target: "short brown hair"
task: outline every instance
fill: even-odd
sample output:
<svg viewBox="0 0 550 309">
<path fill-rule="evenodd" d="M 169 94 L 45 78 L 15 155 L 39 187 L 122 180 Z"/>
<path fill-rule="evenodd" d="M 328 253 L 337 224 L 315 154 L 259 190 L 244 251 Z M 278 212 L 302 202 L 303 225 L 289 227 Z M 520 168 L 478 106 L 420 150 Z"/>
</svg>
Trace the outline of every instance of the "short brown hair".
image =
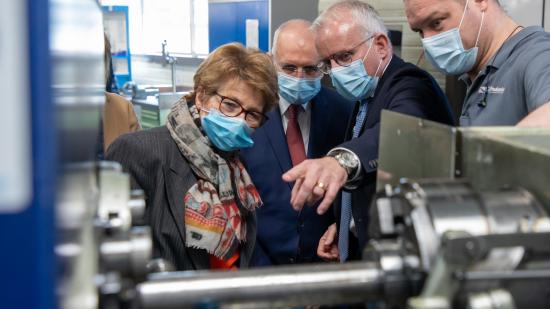
<svg viewBox="0 0 550 309">
<path fill-rule="evenodd" d="M 278 93 L 277 74 L 271 60 L 267 55 L 256 49 L 251 48 L 247 48 L 238 43 L 231 43 L 220 46 L 216 49 L 202 62 L 194 76 L 194 87 L 193 92 L 186 96 L 187 99 L 194 99 L 199 89 L 209 96 L 214 95 L 220 86 L 225 82 L 235 78 L 245 83 L 255 90 L 259 91 L 263 100 L 263 111 L 265 112 L 270 110 L 277 105 L 279 100 Z"/>
</svg>

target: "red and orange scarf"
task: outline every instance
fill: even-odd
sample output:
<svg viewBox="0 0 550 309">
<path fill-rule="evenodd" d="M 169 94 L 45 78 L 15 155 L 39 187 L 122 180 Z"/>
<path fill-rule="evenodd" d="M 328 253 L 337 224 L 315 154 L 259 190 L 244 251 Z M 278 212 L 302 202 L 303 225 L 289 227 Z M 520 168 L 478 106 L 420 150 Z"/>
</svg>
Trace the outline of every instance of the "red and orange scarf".
<svg viewBox="0 0 550 309">
<path fill-rule="evenodd" d="M 247 211 L 251 212 L 261 205 L 261 199 L 247 172 L 235 153 L 222 157 L 213 150 L 212 145 L 206 136 L 201 132 L 199 114 L 194 104 L 189 104 L 182 98 L 173 106 L 168 118 L 167 127 L 181 152 L 190 165 L 198 180 L 184 195 L 186 238 L 186 246 L 205 250 L 209 253 L 223 260 L 227 260 L 236 252 L 240 243 L 246 240 L 246 225 L 242 218 L 242 212 Z M 233 187 L 237 192 L 237 201 Z"/>
</svg>

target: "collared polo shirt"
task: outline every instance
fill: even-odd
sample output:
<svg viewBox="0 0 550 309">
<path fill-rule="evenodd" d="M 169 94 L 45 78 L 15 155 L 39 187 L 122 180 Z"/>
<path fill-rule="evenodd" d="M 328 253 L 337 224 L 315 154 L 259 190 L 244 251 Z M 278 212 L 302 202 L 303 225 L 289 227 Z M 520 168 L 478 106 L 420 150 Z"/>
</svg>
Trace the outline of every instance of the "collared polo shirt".
<svg viewBox="0 0 550 309">
<path fill-rule="evenodd" d="M 498 126 L 515 125 L 528 114 L 540 106 L 550 101 L 550 33 L 545 32 L 541 27 L 526 27 L 506 41 L 472 82 L 466 74 L 459 78 L 466 83 L 468 87 L 462 110 L 460 121 L 460 126 Z"/>
</svg>

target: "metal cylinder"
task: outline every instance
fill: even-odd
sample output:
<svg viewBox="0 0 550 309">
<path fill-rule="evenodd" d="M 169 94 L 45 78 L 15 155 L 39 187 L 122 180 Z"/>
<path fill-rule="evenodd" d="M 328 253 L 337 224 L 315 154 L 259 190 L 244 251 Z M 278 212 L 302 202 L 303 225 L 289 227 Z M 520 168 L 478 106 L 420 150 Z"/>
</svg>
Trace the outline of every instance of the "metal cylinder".
<svg viewBox="0 0 550 309">
<path fill-rule="evenodd" d="M 410 215 L 415 237 L 409 238 L 417 241 L 423 269 L 428 272 L 432 267 L 439 251 L 439 244 L 444 234 L 449 231 L 463 231 L 473 236 L 497 234 L 534 232 L 541 230 L 537 227 L 540 220 L 548 220 L 546 212 L 534 197 L 524 189 L 518 188 L 508 188 L 497 190 L 479 192 L 463 181 L 449 180 L 428 180 L 416 182 L 404 182 L 395 191 L 395 195 L 405 199 L 410 206 Z M 483 265 L 479 264 L 477 267 L 484 270 L 511 270 L 517 267 L 524 255 L 524 250 L 519 247 L 513 248 L 493 249 Z M 378 204 L 379 209 L 384 205 Z M 396 201 L 395 197 L 392 202 Z"/>
<path fill-rule="evenodd" d="M 141 284 L 137 287 L 139 305 L 143 308 L 174 308 L 191 307 L 198 304 L 254 304 L 254 308 L 260 308 L 262 303 L 267 304 L 271 307 L 286 306 L 295 306 L 311 304 L 330 304 L 345 303 L 380 298 L 383 292 L 383 271 L 378 268 L 376 264 L 365 262 L 352 262 L 345 264 L 325 264 L 302 266 L 274 267 L 251 270 L 243 270 L 236 272 L 186 272 L 159 274 L 151 275 L 148 281 Z"/>
<path fill-rule="evenodd" d="M 124 274 L 140 277 L 145 275 L 147 270 L 146 266 L 151 257 L 152 247 L 152 243 L 150 235 L 150 229 L 147 227 L 134 227 L 126 238 L 111 239 L 103 241 L 100 247 L 100 251 L 105 270 L 118 271 Z"/>
<path fill-rule="evenodd" d="M 143 190 L 131 190 L 130 193 L 130 199 L 128 202 L 128 206 L 130 210 L 132 219 L 132 225 L 137 226 L 146 225 L 145 218 L 144 219 L 146 206 L 145 200 L 145 196 Z"/>
</svg>

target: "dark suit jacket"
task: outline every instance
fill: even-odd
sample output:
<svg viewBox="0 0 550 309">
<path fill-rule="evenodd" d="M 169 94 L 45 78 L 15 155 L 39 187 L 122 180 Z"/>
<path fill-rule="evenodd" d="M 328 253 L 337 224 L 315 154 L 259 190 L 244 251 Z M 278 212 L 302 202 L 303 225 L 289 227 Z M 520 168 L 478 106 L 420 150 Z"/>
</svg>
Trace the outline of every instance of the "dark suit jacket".
<svg viewBox="0 0 550 309">
<path fill-rule="evenodd" d="M 251 266 L 259 266 L 320 261 L 315 253 L 320 238 L 330 224 L 334 223 L 333 214 L 329 212 L 321 217 L 316 214 L 316 207 L 306 207 L 300 212 L 293 210 L 290 204 L 290 199 L 292 184 L 287 183 L 282 180 L 282 174 L 292 168 L 288 147 L 279 108 L 276 108 L 268 114 L 269 120 L 253 134 L 254 144 L 252 148 L 241 151 L 241 156 L 259 192 L 264 205 L 257 210 L 258 230 L 258 235 Z M 324 156 L 330 149 L 343 141 L 346 128 L 353 104 L 345 100 L 334 91 L 322 88 L 321 92 L 311 100 L 311 119 L 308 150 L 307 158 L 318 158 Z"/>
<path fill-rule="evenodd" d="M 349 237 L 357 241 L 355 248 L 363 248 L 367 241 L 369 207 L 376 187 L 376 171 L 378 164 L 378 153 L 381 111 L 385 109 L 448 124 L 454 124 L 454 118 L 449 104 L 444 94 L 433 78 L 426 72 L 394 55 L 384 74 L 378 84 L 373 97 L 368 106 L 367 117 L 363 124 L 358 138 L 351 139 L 359 104 L 357 102 L 346 133 L 346 141 L 339 146 L 346 148 L 357 154 L 361 162 L 362 171 L 364 176 L 361 180 L 357 189 L 352 190 L 352 212 L 359 238 Z M 337 197 L 335 205 L 335 214 L 339 223 L 341 197 Z M 350 258 L 359 258 L 360 250 L 350 253 Z"/>
<path fill-rule="evenodd" d="M 160 127 L 152 129 L 123 135 L 111 144 L 106 155 L 106 159 L 119 162 L 132 177 L 133 185 L 143 189 L 146 197 L 146 219 L 152 231 L 154 250 L 153 256 L 163 258 L 173 263 L 177 270 L 209 269 L 209 254 L 204 250 L 193 249 L 185 246 L 184 200 L 184 196 L 187 191 L 197 180 L 188 163 L 179 150 L 166 127 Z M 240 249 L 240 267 L 248 267 L 256 236 L 256 219 L 254 213 L 243 214 L 243 219 L 247 225 L 247 239 Z"/>
</svg>

